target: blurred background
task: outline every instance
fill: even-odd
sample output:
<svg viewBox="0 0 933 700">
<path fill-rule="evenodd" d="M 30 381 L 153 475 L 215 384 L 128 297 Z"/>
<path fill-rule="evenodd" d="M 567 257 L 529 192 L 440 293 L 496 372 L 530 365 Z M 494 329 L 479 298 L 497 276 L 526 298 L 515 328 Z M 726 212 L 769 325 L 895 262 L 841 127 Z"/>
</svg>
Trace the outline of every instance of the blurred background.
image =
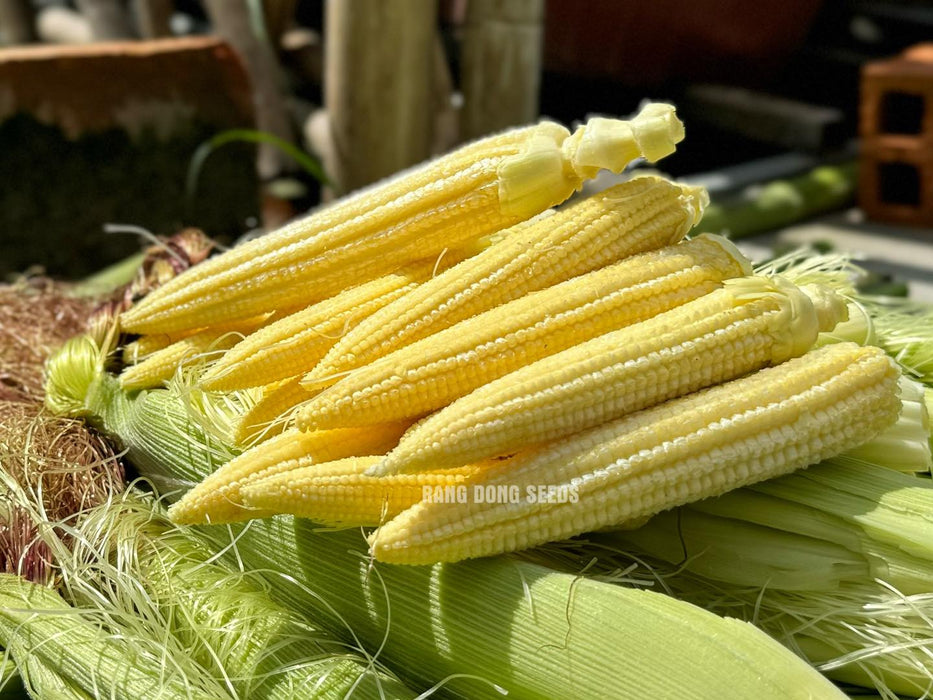
<svg viewBox="0 0 933 700">
<path fill-rule="evenodd" d="M 138 250 L 143 231 L 163 237 L 193 225 L 226 245 L 273 228 L 338 194 L 348 192 L 482 135 L 547 116 L 570 126 L 592 114 L 628 116 L 646 99 L 672 101 L 686 125 L 687 137 L 675 155 L 656 165 L 669 175 L 705 184 L 714 199 L 703 228 L 728 232 L 762 253 L 798 243 L 856 248 L 883 283 L 910 284 L 913 294 L 933 296 L 933 106 L 933 23 L 933 4 L 920 0 L 682 0 L 85 0 L 0 0 L 0 276 L 40 266 L 56 277 L 81 277 Z"/>
</svg>

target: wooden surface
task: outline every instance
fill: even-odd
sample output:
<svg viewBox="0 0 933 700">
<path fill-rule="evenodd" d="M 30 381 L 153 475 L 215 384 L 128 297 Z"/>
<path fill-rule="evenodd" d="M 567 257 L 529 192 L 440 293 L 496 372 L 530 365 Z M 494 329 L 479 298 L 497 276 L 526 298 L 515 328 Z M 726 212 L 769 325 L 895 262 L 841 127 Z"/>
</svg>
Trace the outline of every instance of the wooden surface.
<svg viewBox="0 0 933 700">
<path fill-rule="evenodd" d="M 461 117 L 461 135 L 464 140 L 475 138 L 513 126 L 534 121 L 537 117 L 544 30 L 544 0 L 469 0 L 463 42 L 462 89 L 464 102 Z"/>
<path fill-rule="evenodd" d="M 404 169 L 429 157 L 433 122 L 431 89 L 434 74 L 436 3 L 431 0 L 413 0 L 403 3 L 388 3 L 383 0 L 329 0 L 325 10 L 325 100 L 335 161 L 327 164 L 327 171 L 342 192 L 348 192 Z"/>
<path fill-rule="evenodd" d="M 253 125 L 253 107 L 248 80 L 241 61 L 227 44 L 214 37 L 98 43 L 72 46 L 38 45 L 10 48 L 0 51 L 0 120 L 18 113 L 30 114 L 43 123 L 59 127 L 72 139 L 86 132 L 122 127 L 130 131 L 150 127 L 160 133 L 178 123 L 185 123 L 194 115 L 225 129 Z"/>
</svg>

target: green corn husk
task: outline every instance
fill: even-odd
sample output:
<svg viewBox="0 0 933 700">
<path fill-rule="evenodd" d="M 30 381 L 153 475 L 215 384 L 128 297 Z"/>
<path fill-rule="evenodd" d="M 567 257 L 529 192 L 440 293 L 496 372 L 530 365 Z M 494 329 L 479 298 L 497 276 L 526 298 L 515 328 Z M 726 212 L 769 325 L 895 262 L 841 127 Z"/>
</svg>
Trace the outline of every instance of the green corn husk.
<svg viewBox="0 0 933 700">
<path fill-rule="evenodd" d="M 697 228 L 704 231 L 721 232 L 735 239 L 782 227 L 818 214 L 842 208 L 854 199 L 857 177 L 857 163 L 847 162 L 837 165 L 819 166 L 804 174 L 791 178 L 771 181 L 761 186 L 750 187 L 738 197 L 722 202 L 714 201 L 706 210 Z"/>
<path fill-rule="evenodd" d="M 86 596 L 88 582 L 95 585 L 96 591 L 111 595 L 118 609 L 133 609 L 154 630 L 164 630 L 193 663 L 224 683 L 231 696 L 267 700 L 288 700 L 313 691 L 315 698 L 412 698 L 414 694 L 391 676 L 372 668 L 348 648 L 309 625 L 300 616 L 272 602 L 257 576 L 220 567 L 207 543 L 190 531 L 172 526 L 159 504 L 131 490 L 123 499 L 84 513 L 79 533 L 91 533 L 93 538 L 79 538 L 74 556 L 95 574 L 91 580 L 79 584 Z M 116 565 L 112 568 L 96 561 L 95 549 L 115 552 Z"/>
<path fill-rule="evenodd" d="M 558 557 L 566 567 L 589 565 L 593 574 L 609 572 L 630 562 L 632 551 L 644 556 L 674 595 L 721 614 L 734 615 L 753 622 L 802 655 L 835 680 L 876 688 L 887 698 L 897 693 L 916 698 L 933 691 L 933 481 L 848 457 L 836 458 L 792 474 L 661 514 L 636 530 L 593 535 L 588 543 L 577 543 Z"/>
<path fill-rule="evenodd" d="M 616 537 L 671 563 L 684 562 L 685 569 L 736 585 L 766 586 L 776 590 L 832 591 L 844 584 L 882 579 L 906 595 L 933 593 L 933 483 L 870 464 L 842 463 L 831 460 L 805 471 L 684 507 L 667 513 L 636 530 L 619 533 Z"/>
<path fill-rule="evenodd" d="M 930 412 L 925 395 L 930 391 L 921 384 L 902 375 L 899 382 L 902 404 L 902 410 L 898 422 L 875 438 L 837 458 L 837 462 L 857 462 L 874 464 L 906 473 L 921 474 L 930 474 L 933 469 L 933 449 L 931 449 L 931 425 Z"/>
<path fill-rule="evenodd" d="M 844 698 L 832 684 L 749 625 L 715 616 L 656 592 L 624 588 L 560 573 L 509 556 L 434 567 L 393 567 L 370 562 L 364 538 L 358 531 L 319 532 L 312 523 L 284 515 L 230 527 L 199 528 L 232 551 L 245 567 L 265 573 L 273 596 L 293 609 L 328 624 L 334 633 L 356 641 L 412 684 L 447 697 L 498 698 L 503 691 L 515 698 L 695 697 Z M 178 495 L 180 487 L 198 482 L 235 452 L 214 434 L 195 393 L 156 389 L 130 397 L 120 392 L 113 378 L 99 373 L 80 393 L 77 382 L 55 380 L 79 350 L 74 343 L 51 364 L 50 403 L 79 409 L 119 440 L 143 475 Z"/>
<path fill-rule="evenodd" d="M 4 650 L 0 647 L 0 652 L 4 653 L 0 658 L 0 700 L 22 700 L 25 696 L 25 690 L 22 685 L 22 681 L 18 669 L 12 659 L 7 656 Z"/>
<path fill-rule="evenodd" d="M 180 681 L 167 684 L 164 697 L 254 698 L 258 700 L 288 700 L 312 692 L 314 698 L 413 698 L 413 692 L 344 645 L 306 623 L 300 616 L 273 602 L 258 576 L 230 570 L 217 562 L 215 553 L 193 531 L 172 526 L 159 503 L 132 486 L 125 494 L 84 510 L 66 521 L 47 522 L 44 510 L 32 500 L 34 495 L 0 473 L 0 483 L 5 489 L 5 497 L 36 523 L 37 535 L 54 567 L 54 579 L 73 607 L 70 615 L 48 614 L 40 605 L 32 618 L 7 618 L 10 627 L 0 630 L 0 643 L 8 644 L 28 670 L 37 663 L 46 667 L 26 677 L 31 689 L 59 681 L 78 697 L 108 697 L 136 700 L 142 680 L 106 672 L 106 681 L 91 675 L 63 676 L 70 671 L 59 662 L 71 645 L 63 647 L 55 658 L 36 657 L 30 645 L 57 631 L 67 640 L 74 634 L 78 646 L 84 645 L 81 629 L 88 627 L 99 637 L 75 663 L 93 670 L 97 653 L 106 659 L 128 658 L 140 673 L 155 677 L 151 684 L 157 690 L 163 666 Z M 35 632 L 18 648 L 20 622 Z M 35 690 L 38 697 L 59 697 L 53 693 Z M 50 627 L 41 617 L 54 618 Z"/>
<path fill-rule="evenodd" d="M 887 700 L 898 698 L 927 698 L 933 689 L 933 626 L 930 615 L 933 593 L 905 595 L 881 582 L 866 579 L 859 583 L 843 583 L 835 590 L 782 590 L 762 585 L 743 585 L 718 581 L 683 568 L 680 562 L 673 564 L 644 553 L 619 539 L 594 538 L 555 545 L 527 554 L 532 561 L 600 580 L 617 581 L 620 573 L 636 566 L 648 568 L 670 595 L 716 613 L 749 621 L 794 651 L 833 680 L 874 691 Z"/>
<path fill-rule="evenodd" d="M 67 700 L 91 700 L 102 697 L 186 699 L 193 697 L 230 698 L 219 685 L 197 685 L 171 667 L 161 668 L 158 656 L 147 656 L 147 651 L 134 646 L 128 639 L 102 631 L 100 620 L 72 608 L 54 591 L 11 574 L 0 574 L 0 638 L 16 660 L 25 686 L 33 697 Z"/>
<path fill-rule="evenodd" d="M 933 304 L 896 298 L 868 297 L 861 300 L 872 320 L 879 344 L 913 375 L 927 386 L 933 386 Z"/>
<path fill-rule="evenodd" d="M 929 387 L 933 386 L 933 304 L 901 297 L 882 296 L 863 293 L 858 287 L 871 275 L 845 255 L 836 253 L 820 254 L 805 248 L 799 248 L 772 260 L 755 266 L 756 275 L 783 274 L 796 284 L 822 283 L 849 299 L 849 320 L 839 324 L 829 333 L 820 334 L 821 343 L 847 340 L 881 347 L 898 362 L 907 374 Z"/>
</svg>

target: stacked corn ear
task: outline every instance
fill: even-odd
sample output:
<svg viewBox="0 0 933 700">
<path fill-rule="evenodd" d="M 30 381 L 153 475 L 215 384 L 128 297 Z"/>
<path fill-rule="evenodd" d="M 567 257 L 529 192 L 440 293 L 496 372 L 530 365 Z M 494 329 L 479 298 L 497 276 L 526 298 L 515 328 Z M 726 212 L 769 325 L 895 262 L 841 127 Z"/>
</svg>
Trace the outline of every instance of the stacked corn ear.
<svg viewBox="0 0 933 700">
<path fill-rule="evenodd" d="M 748 262 L 725 238 L 704 235 L 685 243 L 635 255 L 490 308 L 378 358 L 353 372 L 308 402 L 297 414 L 299 427 L 307 427 L 320 420 L 364 424 L 385 420 L 387 416 L 410 417 L 433 411 L 499 377 L 531 363 L 609 331 L 632 324 L 705 295 L 720 286 L 723 280 L 750 273 Z M 334 407 L 325 419 L 323 406 Z M 450 304 L 436 305 L 446 312 Z M 350 395 L 354 408 L 347 410 Z"/>
<path fill-rule="evenodd" d="M 245 338 L 220 357 L 201 378 L 201 388 L 212 391 L 227 391 L 263 385 L 301 375 L 313 368 L 332 345 L 338 341 L 361 320 L 468 256 L 465 250 L 446 251 L 440 258 L 415 262 L 389 274 L 347 289 L 326 300 L 316 303 L 265 326 Z"/>
<path fill-rule="evenodd" d="M 408 686 L 425 694 L 440 685 L 448 694 L 479 699 L 508 696 L 555 700 L 616 697 L 620 687 L 634 697 L 691 696 L 699 698 L 738 696 L 774 700 L 790 698 L 844 698 L 842 693 L 801 660 L 750 625 L 714 615 L 657 592 L 627 589 L 517 560 L 489 559 L 454 566 L 392 567 L 370 562 L 366 544 L 357 529 L 319 533 L 311 521 L 282 516 L 224 528 L 199 528 L 234 565 L 266 575 L 269 594 L 295 612 L 320 621 L 354 648 L 362 647 L 399 674 Z M 119 441 L 142 475 L 160 486 L 171 500 L 181 492 L 178 486 L 199 481 L 237 453 L 236 447 L 216 441 L 187 403 L 185 390 L 174 380 L 168 388 L 128 394 L 106 373 L 91 343 L 72 342 L 50 366 L 49 404 L 85 415 Z"/>
<path fill-rule="evenodd" d="M 368 318 L 331 349 L 305 380 L 309 388 L 330 382 L 333 377 L 496 306 L 633 255 L 679 242 L 696 222 L 707 201 L 705 190 L 684 186 L 653 176 L 640 176 L 568 206 L 553 216 L 506 236 L 500 244 L 443 274 Z"/>
<path fill-rule="evenodd" d="M 191 363 L 202 362 L 221 355 L 228 349 L 236 345 L 243 336 L 252 332 L 266 323 L 268 314 L 244 321 L 221 325 L 196 332 L 159 347 L 159 339 L 169 336 L 155 336 L 155 342 L 148 340 L 152 335 L 134 342 L 134 347 L 124 351 L 124 361 L 129 365 L 120 375 L 121 385 L 128 390 L 138 390 L 162 385 L 172 377 L 178 369 Z M 151 352 L 141 354 L 151 348 Z"/>
<path fill-rule="evenodd" d="M 149 295 L 121 317 L 122 329 L 143 334 L 190 334 L 179 343 L 243 320 L 262 318 L 264 324 L 195 376 L 199 392 L 249 392 L 235 437 L 248 448 L 172 509 L 172 517 L 183 523 L 229 522 L 281 513 L 297 514 L 324 524 L 381 526 L 369 539 L 375 558 L 401 563 L 425 563 L 486 556 L 624 522 L 803 467 L 862 441 L 893 421 L 900 408 L 895 370 L 881 352 L 841 343 L 835 349 L 808 353 L 819 337 L 846 319 L 846 301 L 825 287 L 793 284 L 778 276 L 752 276 L 749 262 L 726 240 L 705 234 L 684 242 L 708 201 L 705 190 L 643 175 L 549 213 L 601 167 L 617 171 L 639 155 L 652 161 L 669 153 L 684 134 L 670 106 L 648 105 L 631 121 L 594 119 L 572 134 L 549 122 L 485 139 L 322 210 L 282 230 L 191 269 Z M 124 389 L 142 386 L 131 380 L 149 360 L 127 370 Z M 553 502 L 551 492 L 576 494 L 573 502 Z M 841 426 L 841 410 L 860 411 Z M 462 498 L 464 491 L 493 498 Z"/>
<path fill-rule="evenodd" d="M 426 491 L 453 493 L 466 487 L 493 467 L 492 463 L 479 464 L 408 474 L 373 476 L 367 472 L 382 458 L 378 454 L 315 464 L 301 463 L 275 475 L 263 476 L 252 483 L 240 487 L 240 499 L 254 508 L 263 508 L 270 513 L 285 513 L 308 518 L 327 526 L 376 526 L 393 518 L 421 501 Z"/>
<path fill-rule="evenodd" d="M 612 327 L 624 325 L 701 296 L 721 285 L 723 279 L 748 273 L 749 264 L 724 238 L 703 235 L 691 241 L 633 257 L 619 263 L 578 277 L 539 293 L 528 295 L 460 323 L 437 335 L 448 338 L 433 343 L 433 335 L 373 364 L 399 366 L 405 361 L 394 358 L 398 354 L 414 360 L 429 356 L 423 346 L 432 347 L 430 369 L 439 368 L 431 386 L 447 391 L 448 400 L 525 363 Z M 267 464 L 265 447 L 256 446 L 237 460 L 230 470 L 222 469 L 209 483 L 199 486 L 193 499 L 218 488 L 228 506 L 235 499 L 225 487 L 242 482 L 241 464 L 249 465 L 256 474 L 262 473 Z M 273 411 L 264 415 L 266 396 L 248 412 L 242 422 L 258 428 L 261 421 L 273 421 L 279 400 L 272 394 Z M 411 422 L 411 414 L 424 412 L 437 405 L 413 402 L 411 395 L 394 394 L 408 400 L 399 420 Z M 301 389 L 290 380 L 273 390 L 301 399 Z M 377 417 L 363 422 L 375 433 L 396 421 Z M 198 517 L 216 522 L 226 520 L 230 515 L 205 510 Z M 266 508 L 241 509 L 241 514 L 268 515 Z M 189 520 L 195 516 L 173 509 L 173 517 Z M 501 349 L 511 342 L 515 349 L 509 354 Z M 365 434 L 365 427 L 361 426 L 357 434 Z M 347 381 L 355 380 L 355 372 Z M 417 484 L 417 479 L 406 482 Z"/>
<path fill-rule="evenodd" d="M 721 288 L 643 321 L 588 338 L 584 332 L 576 344 L 487 382 L 436 413 L 413 429 L 380 467 L 381 472 L 415 471 L 427 464 L 451 466 L 477 459 L 511 454 L 524 447 L 562 437 L 640 409 L 803 354 L 813 344 L 819 331 L 831 328 L 845 313 L 845 303 L 832 293 L 796 287 L 777 278 L 745 277 L 726 280 Z M 417 372 L 390 369 L 365 385 L 354 384 L 353 375 L 307 402 L 296 416 L 299 427 L 321 428 L 337 424 L 364 424 L 385 421 L 410 402 L 418 406 L 419 393 L 427 395 L 432 387 L 419 386 Z M 469 367 L 466 357 L 458 357 L 461 373 L 482 371 Z M 398 367 L 389 357 L 384 364 L 390 368 Z"/>
<path fill-rule="evenodd" d="M 334 295 L 349 285 L 376 278 L 416 259 L 429 257 L 527 219 L 565 200 L 603 166 L 619 171 L 640 155 L 652 161 L 671 153 L 684 132 L 671 106 L 649 103 L 632 121 L 592 120 L 571 135 L 564 127 L 548 121 L 485 138 L 343 199 L 281 229 L 193 267 L 148 295 L 120 319 L 124 330 L 136 333 L 171 333 L 228 322 L 286 308 L 298 308 Z"/>
<path fill-rule="evenodd" d="M 251 446 L 280 434 L 294 425 L 293 417 L 299 406 L 312 396 L 301 384 L 301 377 L 297 376 L 275 382 L 261 387 L 257 397 L 239 419 L 231 435 L 233 442 L 242 446 Z"/>
<path fill-rule="evenodd" d="M 828 346 L 771 368 L 625 416 L 560 440 L 518 453 L 476 483 L 484 497 L 453 504 L 429 497 L 374 532 L 369 539 L 377 559 L 400 563 L 421 564 L 436 561 L 452 561 L 516 550 L 610 526 L 633 522 L 666 509 L 721 494 L 738 487 L 791 472 L 840 453 L 894 423 L 901 408 L 896 388 L 899 374 L 892 362 L 881 350 L 847 343 Z"/>
<path fill-rule="evenodd" d="M 292 429 L 268 440 L 229 461 L 184 495 L 170 510 L 170 516 L 176 523 L 226 523 L 273 515 L 278 509 L 266 510 L 249 506 L 242 500 L 241 491 L 251 483 L 283 472 L 310 468 L 314 465 L 332 463 L 337 460 L 382 453 L 395 444 L 408 425 L 406 421 L 362 428 L 341 428 L 323 431 L 302 432 Z"/>
<path fill-rule="evenodd" d="M 381 294 L 372 303 L 349 290 L 258 332 L 223 357 L 202 379 L 202 386 L 209 390 L 242 388 L 281 379 L 310 368 L 303 384 L 311 390 L 361 363 L 507 302 L 641 252 L 652 250 L 679 241 L 694 223 L 704 201 L 704 194 L 695 188 L 685 188 L 657 177 L 639 177 L 546 217 L 539 217 L 510 228 L 494 245 L 420 284 L 414 283 L 402 290 L 393 285 L 391 295 Z M 593 279 L 579 279 L 574 287 L 608 288 L 612 283 L 621 287 L 639 282 L 633 278 L 634 264 L 615 281 L 613 269 Z M 718 257 L 708 252 L 708 268 L 735 269 L 737 257 L 720 251 Z M 654 275 L 650 269 L 635 273 L 641 281 L 662 275 L 663 262 Z M 668 271 L 687 264 L 684 257 L 667 264 Z M 361 320 L 351 328 L 342 320 L 350 314 Z"/>
</svg>

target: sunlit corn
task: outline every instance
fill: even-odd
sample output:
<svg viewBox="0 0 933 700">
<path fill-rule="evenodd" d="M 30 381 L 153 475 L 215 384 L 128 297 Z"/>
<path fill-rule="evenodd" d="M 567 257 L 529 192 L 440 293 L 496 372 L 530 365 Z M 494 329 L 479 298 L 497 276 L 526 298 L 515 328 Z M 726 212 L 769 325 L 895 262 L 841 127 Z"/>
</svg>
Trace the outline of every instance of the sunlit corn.
<svg viewBox="0 0 933 700">
<path fill-rule="evenodd" d="M 159 288 L 122 316 L 123 327 L 133 332 L 175 331 L 307 304 L 327 298 L 348 286 L 386 273 L 414 259 L 427 257 L 523 220 L 565 200 L 602 166 L 619 170 L 642 154 L 651 160 L 671 153 L 684 132 L 671 106 L 651 104 L 630 122 L 619 125 L 618 120 L 593 120 L 572 136 L 564 127 L 549 121 L 491 136 L 374 185 L 287 226 L 198 265 Z"/>
<path fill-rule="evenodd" d="M 819 331 L 829 329 L 845 314 L 845 303 L 833 293 L 811 287 L 800 288 L 779 278 L 745 277 L 725 281 L 720 289 L 652 318 L 602 335 L 537 361 L 494 380 L 438 411 L 405 435 L 383 465 L 384 473 L 460 464 L 491 456 L 509 454 L 523 447 L 565 436 L 623 415 L 803 354 L 812 346 Z M 303 412 L 324 402 L 320 400 L 302 407 Z M 355 406 L 364 403 L 362 395 L 353 397 Z M 310 425 L 329 425 L 331 421 L 319 420 Z M 340 425 L 352 425 L 352 420 L 341 420 Z"/>
<path fill-rule="evenodd" d="M 165 333 L 159 333 L 148 335 L 142 335 L 130 341 L 124 343 L 121 352 L 121 358 L 124 365 L 133 365 L 145 360 L 148 356 L 173 344 L 207 329 L 190 329 L 171 334 Z M 243 324 L 249 325 L 251 319 L 246 321 L 235 321 L 230 323 L 213 325 L 209 330 L 218 331 L 238 331 Z M 263 319 L 269 315 L 262 315 Z"/>
<path fill-rule="evenodd" d="M 731 243 L 719 236 L 701 235 L 688 242 L 637 255 L 495 307 L 402 348 L 356 370 L 318 397 L 308 397 L 307 412 L 313 412 L 319 406 L 331 407 L 330 419 L 339 422 L 345 419 L 355 424 L 423 414 L 438 409 L 484 384 L 542 358 L 605 333 L 651 317 L 709 293 L 721 285 L 722 280 L 751 274 L 751 265 Z"/>
<path fill-rule="evenodd" d="M 383 453 L 396 444 L 408 423 L 394 423 L 384 425 L 304 433 L 294 430 L 289 430 L 246 451 L 222 466 L 185 494 L 168 512 L 174 522 L 183 524 L 235 522 L 274 514 L 275 509 L 264 510 L 246 505 L 241 496 L 242 490 L 253 482 L 284 472 L 354 456 Z"/>
<path fill-rule="evenodd" d="M 124 365 L 133 365 L 140 362 L 155 352 L 163 349 L 175 342 L 172 337 L 167 334 L 157 334 L 142 336 L 124 344 L 121 350 L 121 358 Z"/>
<path fill-rule="evenodd" d="M 517 550 L 602 528 L 635 521 L 658 512 L 799 469 L 835 455 L 871 438 L 896 420 L 900 407 L 897 383 L 899 373 L 892 361 L 879 349 L 842 343 L 816 350 L 778 366 L 671 401 L 513 457 L 479 481 L 487 491 L 515 491 L 516 498 L 461 504 L 420 502 L 370 535 L 371 550 L 378 561 L 419 564 L 458 560 Z"/>
<path fill-rule="evenodd" d="M 438 259 L 431 259 L 411 264 L 391 273 L 346 290 L 268 325 L 247 337 L 230 349 L 212 365 L 201 379 L 201 387 L 210 391 L 226 391 L 259 386 L 302 374 L 314 367 L 332 345 L 363 319 L 413 289 L 420 283 L 464 258 L 463 251 L 447 251 Z"/>
<path fill-rule="evenodd" d="M 222 353 L 242 340 L 245 334 L 250 334 L 265 323 L 265 315 L 241 322 L 203 330 L 174 342 L 161 349 L 153 351 L 136 364 L 126 368 L 120 375 L 121 386 L 126 390 L 137 390 L 159 386 L 172 377 L 179 368 L 191 363 L 211 361 L 220 357 Z"/>
<path fill-rule="evenodd" d="M 275 436 L 293 425 L 293 414 L 298 406 L 313 397 L 314 393 L 307 390 L 300 384 L 301 377 L 298 376 L 272 383 L 262 388 L 261 394 L 258 399 L 238 420 L 233 438 L 237 445 L 250 445 Z"/>
<path fill-rule="evenodd" d="M 705 190 L 682 186 L 654 176 L 638 177 L 562 209 L 550 217 L 509 236 L 482 253 L 448 270 L 377 312 L 340 340 L 304 380 L 308 386 L 372 361 L 399 348 L 498 305 L 633 255 L 677 243 L 694 224 L 706 201 Z"/>
<path fill-rule="evenodd" d="M 466 493 L 468 481 L 480 475 L 489 465 L 472 465 L 445 470 L 427 471 L 422 473 L 373 477 L 364 473 L 382 458 L 378 455 L 342 459 L 327 463 L 292 469 L 253 481 L 240 489 L 244 503 L 261 511 L 290 514 L 310 519 L 323 525 L 340 526 L 376 526 L 394 517 L 404 510 L 421 501 L 425 493 L 443 493 L 456 500 L 458 493 Z"/>
</svg>

